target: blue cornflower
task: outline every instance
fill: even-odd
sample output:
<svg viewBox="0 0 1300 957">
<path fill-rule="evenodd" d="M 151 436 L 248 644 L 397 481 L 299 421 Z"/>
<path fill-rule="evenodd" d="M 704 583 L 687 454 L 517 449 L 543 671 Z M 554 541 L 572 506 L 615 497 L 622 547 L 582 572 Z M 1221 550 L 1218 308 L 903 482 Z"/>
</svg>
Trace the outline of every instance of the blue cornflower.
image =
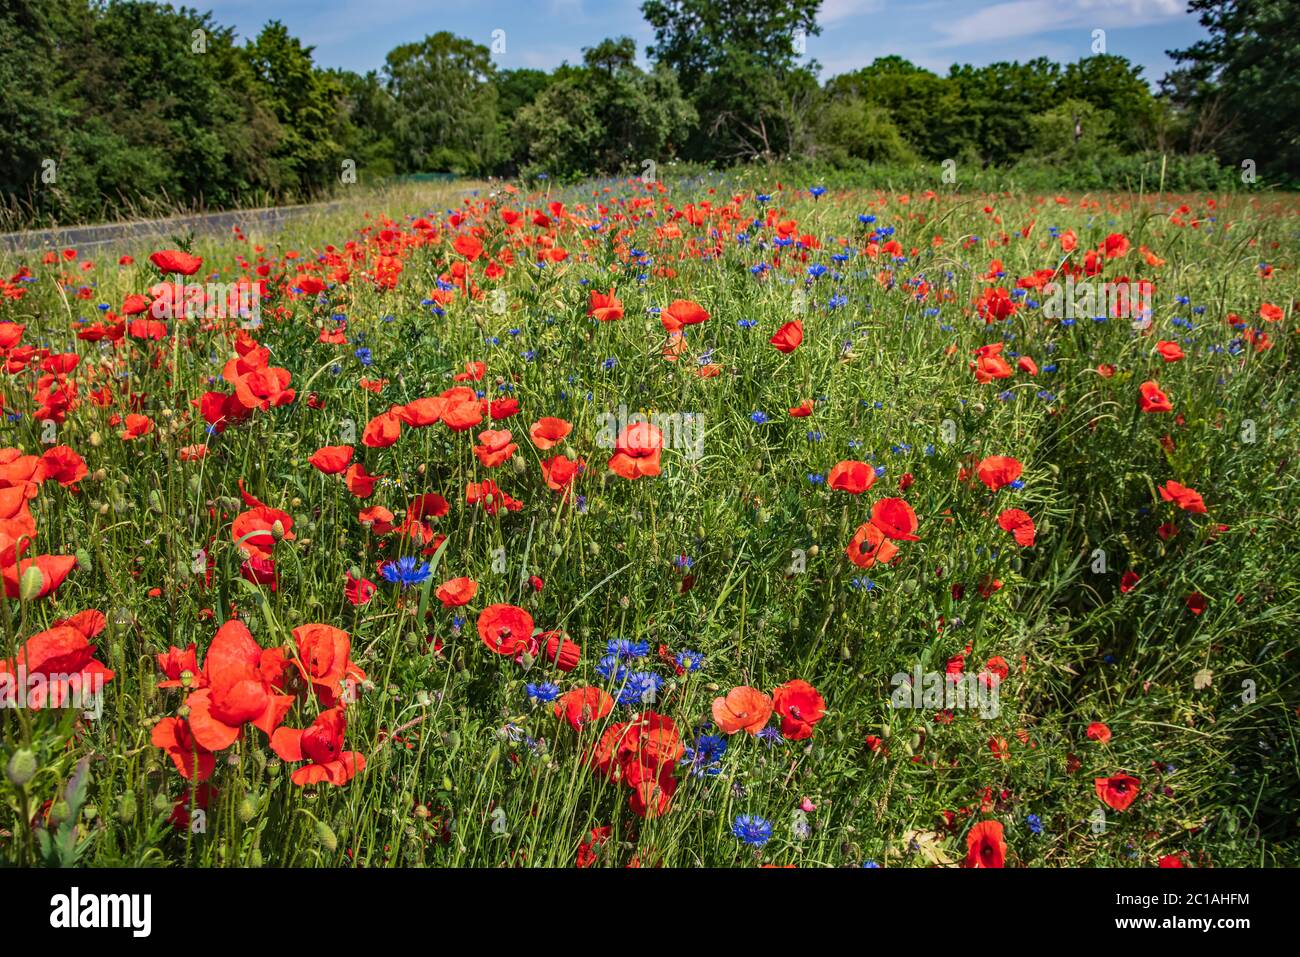
<svg viewBox="0 0 1300 957">
<path fill-rule="evenodd" d="M 540 684 L 526 684 L 526 690 L 529 697 L 536 701 L 545 703 L 553 701 L 558 697 L 560 690 L 558 686 L 551 682 L 545 682 Z"/>
<path fill-rule="evenodd" d="M 753 422 L 760 425 L 765 424 L 769 421 L 768 415 L 764 412 L 760 410 L 752 413 L 750 417 Z"/>
<path fill-rule="evenodd" d="M 1039 816 L 1033 814 L 1029 814 L 1026 820 L 1031 832 L 1037 835 L 1042 833 L 1043 827 Z"/>
<path fill-rule="evenodd" d="M 628 674 L 626 680 L 618 695 L 618 704 L 632 707 L 654 703 L 658 692 L 663 683 L 663 679 L 653 672 L 643 671 Z"/>
<path fill-rule="evenodd" d="M 649 645 L 648 641 L 635 642 L 628 639 L 616 638 L 607 640 L 607 653 L 624 661 L 647 656 L 649 650 Z"/>
<path fill-rule="evenodd" d="M 418 563 L 416 558 L 412 556 L 405 556 L 395 561 L 389 561 L 382 566 L 381 573 L 384 578 L 391 583 L 398 584 L 405 590 L 414 585 L 420 584 L 429 578 L 431 574 L 430 564 L 426 563 Z"/>
<path fill-rule="evenodd" d="M 769 725 L 757 733 L 757 737 L 763 740 L 769 746 L 783 740 L 780 730 L 774 726 Z"/>
<path fill-rule="evenodd" d="M 676 665 L 687 672 L 694 672 L 700 669 L 704 663 L 704 659 L 702 655 L 692 650 L 688 649 L 678 653 L 675 657 Z"/>
<path fill-rule="evenodd" d="M 771 822 L 755 815 L 741 814 L 736 817 L 732 827 L 732 833 L 739 839 L 750 846 L 762 847 L 771 839 L 773 827 Z"/>
<path fill-rule="evenodd" d="M 808 189 L 810 193 L 814 198 L 818 198 L 826 192 L 826 187 L 822 186 L 813 186 Z"/>
<path fill-rule="evenodd" d="M 720 762 L 728 747 L 727 739 L 714 735 L 702 735 L 696 742 L 694 747 L 686 747 L 683 757 L 679 763 L 684 766 L 689 766 L 691 774 L 696 777 L 717 775 L 721 770 Z"/>
<path fill-rule="evenodd" d="M 354 354 L 363 366 L 368 367 L 373 364 L 371 349 L 365 347 L 361 347 L 356 350 Z"/>
<path fill-rule="evenodd" d="M 608 680 L 621 683 L 627 674 L 627 669 L 621 664 L 617 655 L 611 654 L 601 657 L 595 669 L 600 675 Z"/>
</svg>

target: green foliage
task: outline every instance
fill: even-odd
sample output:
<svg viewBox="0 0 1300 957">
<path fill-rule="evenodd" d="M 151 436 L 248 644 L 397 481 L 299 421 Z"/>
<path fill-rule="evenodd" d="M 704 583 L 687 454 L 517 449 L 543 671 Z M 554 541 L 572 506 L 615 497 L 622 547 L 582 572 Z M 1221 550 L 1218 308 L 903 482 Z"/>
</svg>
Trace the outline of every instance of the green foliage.
<svg viewBox="0 0 1300 957">
<path fill-rule="evenodd" d="M 632 168 L 640 173 L 646 161 L 658 165 L 668 159 L 696 120 L 694 109 L 680 96 L 675 76 L 662 65 L 647 74 L 635 65 L 635 42 L 627 37 L 606 41 L 584 51 L 584 67 L 564 69 L 531 104 L 520 111 L 512 137 L 524 145 L 528 171 L 569 179 L 594 170 L 611 173 Z"/>
<path fill-rule="evenodd" d="M 888 164 L 911 163 L 916 161 L 916 155 L 884 108 L 872 105 L 864 99 L 852 98 L 831 101 L 820 113 L 817 131 L 818 153 L 834 165 L 845 165 L 854 160 Z"/>
<path fill-rule="evenodd" d="M 1251 158 L 1262 173 L 1276 180 L 1300 181 L 1300 23 L 1295 4 L 1289 0 L 1189 0 L 1189 10 L 1200 13 L 1200 22 L 1211 36 L 1171 55 L 1185 66 L 1166 77 L 1163 86 L 1169 97 L 1185 111 L 1184 147 L 1194 150 L 1209 149 L 1234 168 Z"/>
<path fill-rule="evenodd" d="M 978 165 L 1030 176 L 1054 189 L 1086 188 L 1142 170 L 1152 153 L 1168 157 L 1187 183 L 1252 186 L 1178 157 L 1210 155 L 1238 170 L 1245 159 L 1257 164 L 1262 183 L 1285 184 L 1300 174 L 1300 27 L 1283 2 L 1194 2 L 1212 38 L 1177 54 L 1187 66 L 1169 75 L 1157 97 L 1139 68 L 1117 55 L 1098 54 L 1062 66 L 1040 56 L 1023 63 L 954 66 L 942 76 L 893 54 L 820 83 L 818 63 L 804 58 L 802 39 L 817 34 L 820 0 L 645 0 L 641 9 L 653 33 L 649 68 L 638 67 L 634 40 L 609 38 L 585 51 L 581 65 L 497 71 L 487 47 L 443 31 L 393 48 L 381 69 L 361 74 L 316 65 L 312 51 L 275 20 L 243 47 L 209 15 L 141 0 L 13 0 L 0 8 L 0 224 L 22 226 L 311 199 L 346 183 L 433 172 L 471 176 L 545 173 L 566 180 L 688 161 L 716 168 L 745 161 L 810 161 L 851 171 L 882 164 L 894 175 L 909 164 L 955 162 L 965 171 Z"/>
<path fill-rule="evenodd" d="M 394 103 L 393 140 L 398 171 L 448 171 L 463 174 L 481 174 L 493 169 L 501 150 L 497 117 L 498 91 L 493 81 L 495 70 L 487 47 L 442 31 L 418 42 L 400 45 L 388 54 L 384 69 L 385 83 Z"/>
</svg>

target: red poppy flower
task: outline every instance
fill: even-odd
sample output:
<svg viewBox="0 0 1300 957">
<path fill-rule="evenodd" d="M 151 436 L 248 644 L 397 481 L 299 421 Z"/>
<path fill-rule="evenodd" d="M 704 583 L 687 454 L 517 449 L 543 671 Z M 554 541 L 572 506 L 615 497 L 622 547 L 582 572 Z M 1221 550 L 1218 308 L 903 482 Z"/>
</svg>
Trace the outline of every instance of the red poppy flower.
<svg viewBox="0 0 1300 957">
<path fill-rule="evenodd" d="M 363 578 L 355 578 L 349 571 L 345 579 L 345 598 L 354 606 L 364 605 L 373 597 L 377 589 L 377 585 L 373 582 Z"/>
<path fill-rule="evenodd" d="M 231 619 L 219 629 L 207 651 L 205 666 L 209 685 L 188 695 L 185 704 L 190 709 L 189 722 L 194 739 L 209 751 L 221 751 L 237 739 L 245 723 L 252 723 L 268 735 L 272 735 L 293 703 L 292 696 L 275 693 L 274 684 L 279 678 L 285 661 L 281 649 L 261 649 L 242 622 Z"/>
<path fill-rule="evenodd" d="M 1104 744 L 1110 741 L 1112 736 L 1111 731 L 1108 726 L 1100 722 L 1091 722 L 1086 731 L 1086 735 L 1088 739 Z"/>
<path fill-rule="evenodd" d="M 869 568 L 878 562 L 888 564 L 898 553 L 898 547 L 886 538 L 883 532 L 873 524 L 869 522 L 860 525 L 845 552 L 854 564 L 862 568 Z"/>
<path fill-rule="evenodd" d="M 998 516 L 998 524 L 1004 530 L 1012 534 L 1017 544 L 1023 547 L 1030 547 L 1034 544 L 1035 536 L 1035 527 L 1032 518 L 1022 510 L 1016 509 L 1006 509 Z"/>
<path fill-rule="evenodd" d="M 660 463 L 663 446 L 662 432 L 655 425 L 645 422 L 640 422 L 626 426 L 617 436 L 614 453 L 608 463 L 608 468 L 621 477 L 628 479 L 658 476 L 661 470 Z"/>
<path fill-rule="evenodd" d="M 1140 782 L 1137 778 L 1130 775 L 1121 773 L 1115 776 L 1095 779 L 1094 784 L 1097 795 L 1106 805 L 1117 811 L 1125 811 L 1133 802 L 1140 792 Z"/>
<path fill-rule="evenodd" d="M 294 540 L 296 535 L 292 532 L 293 520 L 286 512 L 264 505 L 259 506 L 239 514 L 233 522 L 231 531 L 232 539 L 249 558 L 272 559 L 272 549 L 278 540 Z"/>
<path fill-rule="evenodd" d="M 1016 458 L 1007 456 L 988 456 L 981 461 L 977 467 L 977 474 L 981 482 L 991 490 L 996 491 L 1018 479 L 1022 474 L 1023 466 Z"/>
<path fill-rule="evenodd" d="M 564 419 L 551 417 L 542 417 L 531 426 L 529 435 L 538 449 L 547 450 L 559 444 L 568 436 L 572 429 L 572 425 Z"/>
<path fill-rule="evenodd" d="M 322 447 L 312 454 L 308 462 L 324 474 L 331 475 L 343 472 L 351 462 L 355 449 L 349 445 Z"/>
<path fill-rule="evenodd" d="M 534 620 L 524 609 L 508 604 L 495 604 L 487 607 L 480 614 L 477 621 L 477 630 L 482 641 L 490 650 L 503 655 L 516 655 L 528 649 L 534 630 Z"/>
<path fill-rule="evenodd" d="M 694 301 L 677 299 L 673 301 L 660 315 L 662 324 L 669 333 L 680 332 L 687 325 L 699 324 L 708 320 L 711 316 L 703 307 Z"/>
<path fill-rule="evenodd" d="M 285 762 L 310 762 L 292 773 L 290 781 L 300 787 L 322 783 L 338 786 L 344 785 L 366 766 L 365 758 L 360 752 L 343 750 L 346 722 L 343 707 L 335 707 L 321 713 L 309 727 L 301 730 L 285 727 L 279 727 L 271 737 L 271 749 Z"/>
<path fill-rule="evenodd" d="M 1121 577 L 1120 588 L 1121 593 L 1127 593 L 1133 589 L 1140 581 L 1140 577 L 1134 572 L 1130 570 L 1124 572 Z"/>
<path fill-rule="evenodd" d="M 1191 613 L 1196 616 L 1203 614 L 1208 605 L 1208 600 L 1204 595 L 1198 592 L 1192 592 L 1186 596 L 1185 601 L 1186 606 Z"/>
<path fill-rule="evenodd" d="M 463 606 L 469 603 L 477 592 L 479 586 L 476 581 L 468 577 L 458 577 L 444 582 L 436 589 L 435 594 L 444 607 L 450 608 Z"/>
<path fill-rule="evenodd" d="M 1141 411 L 1148 413 L 1171 412 L 1173 408 L 1171 400 L 1160 388 L 1157 382 L 1151 380 L 1141 384 L 1139 400 Z"/>
<path fill-rule="evenodd" d="M 580 459 L 572 460 L 564 456 L 555 456 L 541 462 L 541 468 L 544 480 L 551 490 L 557 492 L 566 492 L 571 483 L 582 471 L 585 466 L 584 460 Z"/>
<path fill-rule="evenodd" d="M 565 672 L 572 671 L 580 661 L 581 655 L 581 647 L 563 634 L 559 632 L 547 632 L 538 635 L 539 649 L 541 654 L 548 660 L 553 662 L 559 670 Z"/>
<path fill-rule="evenodd" d="M 835 464 L 829 472 L 827 483 L 831 489 L 842 490 L 854 495 L 860 494 L 873 486 L 877 478 L 874 468 L 866 462 L 846 460 Z"/>
<path fill-rule="evenodd" d="M 554 712 L 557 718 L 564 718 L 575 731 L 587 724 L 599 720 L 611 713 L 614 703 L 612 697 L 600 688 L 590 686 L 568 691 L 558 698 L 554 707 Z"/>
<path fill-rule="evenodd" d="M 1156 350 L 1166 363 L 1171 363 L 1176 362 L 1184 358 L 1185 354 L 1177 342 L 1170 340 L 1162 340 L 1157 343 Z"/>
<path fill-rule="evenodd" d="M 804 335 L 802 321 L 794 320 L 783 324 L 771 338 L 770 342 L 778 351 L 788 354 L 796 350 L 803 341 Z"/>
<path fill-rule="evenodd" d="M 1198 492 L 1175 481 L 1171 480 L 1158 488 L 1162 499 L 1167 502 L 1173 502 L 1181 509 L 1196 514 L 1205 514 L 1207 510 L 1202 497 Z"/>
<path fill-rule="evenodd" d="M 593 317 L 602 322 L 616 321 L 624 317 L 623 303 L 615 296 L 615 291 L 612 286 L 608 293 L 603 293 L 593 290 L 590 294 L 588 316 Z"/>
<path fill-rule="evenodd" d="M 215 768 L 215 755 L 201 746 L 194 738 L 187 721 L 173 717 L 164 717 L 151 730 L 151 744 L 166 751 L 181 777 L 199 783 L 209 779 Z"/>
<path fill-rule="evenodd" d="M 367 676 L 350 659 L 350 635 L 345 631 L 325 624 L 309 623 L 292 629 L 298 655 L 291 661 L 327 709 L 333 707 L 343 692 L 345 682 L 363 682 Z"/>
<path fill-rule="evenodd" d="M 362 436 L 362 444 L 369 448 L 383 448 L 391 446 L 397 442 L 400 438 L 403 419 L 400 414 L 402 407 L 395 406 L 376 416 L 367 423 Z"/>
<path fill-rule="evenodd" d="M 871 523 L 890 539 L 906 541 L 920 541 L 915 533 L 918 527 L 917 519 L 912 508 L 905 500 L 898 498 L 886 498 L 878 501 L 872 506 Z"/>
<path fill-rule="evenodd" d="M 500 466 L 510 459 L 518 448 L 517 444 L 511 442 L 512 434 L 507 430 L 486 430 L 478 434 L 480 444 L 473 447 L 474 454 L 485 468 L 494 468 Z"/>
<path fill-rule="evenodd" d="M 150 261 L 164 273 L 177 273 L 187 276 L 195 274 L 202 266 L 202 259 L 179 250 L 160 250 L 150 255 Z"/>
<path fill-rule="evenodd" d="M 815 724 L 826 714 L 825 701 L 813 686 L 799 678 L 774 688 L 772 698 L 773 708 L 782 718 L 781 730 L 784 737 L 790 740 L 803 740 L 812 737 Z"/>
<path fill-rule="evenodd" d="M 985 820 L 974 825 L 967 834 L 966 838 L 968 851 L 964 864 L 967 868 L 1004 868 L 1007 847 L 1005 842 L 1003 825 L 999 821 Z"/>
<path fill-rule="evenodd" d="M 384 476 L 380 475 L 370 475 L 366 470 L 363 463 L 354 463 L 348 467 L 345 476 L 345 484 L 351 494 L 358 498 L 364 499 L 373 494 L 375 483 Z"/>
<path fill-rule="evenodd" d="M 712 705 L 712 716 L 719 729 L 729 735 L 743 730 L 755 735 L 767 724 L 773 709 L 772 701 L 767 695 L 756 689 L 746 686 L 740 686 L 734 688 L 723 697 L 714 698 Z"/>
</svg>

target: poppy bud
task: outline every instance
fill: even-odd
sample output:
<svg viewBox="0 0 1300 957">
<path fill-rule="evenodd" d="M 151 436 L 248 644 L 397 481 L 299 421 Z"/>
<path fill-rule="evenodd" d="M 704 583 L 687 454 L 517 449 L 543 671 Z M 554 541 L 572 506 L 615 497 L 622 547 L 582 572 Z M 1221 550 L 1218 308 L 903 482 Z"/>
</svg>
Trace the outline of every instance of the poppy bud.
<svg viewBox="0 0 1300 957">
<path fill-rule="evenodd" d="M 159 791 L 153 802 L 153 807 L 156 813 L 168 813 L 172 808 L 172 800 L 165 791 Z"/>
<path fill-rule="evenodd" d="M 254 847 L 251 851 L 248 858 L 249 866 L 257 868 L 263 866 L 263 856 L 259 848 Z"/>
<path fill-rule="evenodd" d="M 278 542 L 283 540 L 285 533 L 285 529 L 282 521 L 278 519 L 272 524 L 271 533 L 274 541 Z"/>
<path fill-rule="evenodd" d="M 127 824 L 131 823 L 135 819 L 138 809 L 137 802 L 133 791 L 128 790 L 119 799 L 117 811 L 117 816 L 120 823 Z"/>
<path fill-rule="evenodd" d="M 9 761 L 6 768 L 6 775 L 11 785 L 18 789 L 22 789 L 34 776 L 37 770 L 36 760 L 33 752 L 25 747 L 14 752 Z"/>
<path fill-rule="evenodd" d="M 249 797 L 245 796 L 241 801 L 238 808 L 238 814 L 241 820 L 246 823 L 250 821 L 256 816 L 257 810 L 255 803 Z"/>
<path fill-rule="evenodd" d="M 814 544 L 808 548 L 807 553 L 808 557 L 816 557 L 819 553 L 820 549 L 818 544 Z"/>
<path fill-rule="evenodd" d="M 105 480 L 107 476 L 107 471 L 103 468 L 99 468 L 89 477 L 94 481 L 101 482 Z"/>
<path fill-rule="evenodd" d="M 89 439 L 91 446 L 97 448 L 102 445 L 102 435 L 97 431 L 92 431 L 89 437 Z"/>
<path fill-rule="evenodd" d="M 89 551 L 83 547 L 77 547 L 74 552 L 78 567 L 85 568 L 90 568 L 92 560 Z"/>
<path fill-rule="evenodd" d="M 324 849 L 331 854 L 337 852 L 338 840 L 336 835 L 332 828 L 325 822 L 317 822 L 316 831 L 318 840 Z"/>
<path fill-rule="evenodd" d="M 37 565 L 31 563 L 23 573 L 20 579 L 19 592 L 20 599 L 25 602 L 35 600 L 41 593 L 45 585 L 43 573 Z"/>
<path fill-rule="evenodd" d="M 48 819 L 51 827 L 57 827 L 67 821 L 71 814 L 71 809 L 67 800 L 63 799 L 58 799 L 51 807 L 48 813 Z"/>
</svg>

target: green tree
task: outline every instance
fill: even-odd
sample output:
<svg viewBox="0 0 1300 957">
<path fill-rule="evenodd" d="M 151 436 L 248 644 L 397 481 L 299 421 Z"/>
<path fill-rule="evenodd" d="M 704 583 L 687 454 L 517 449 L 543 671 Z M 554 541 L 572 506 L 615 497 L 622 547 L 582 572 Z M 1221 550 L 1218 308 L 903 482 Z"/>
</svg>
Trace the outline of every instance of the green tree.
<svg viewBox="0 0 1300 957">
<path fill-rule="evenodd" d="M 810 71 L 798 67 L 797 39 L 821 33 L 815 17 L 821 0 L 644 0 L 641 9 L 656 38 L 648 51 L 651 58 L 675 71 L 682 90 L 699 114 L 700 122 L 687 148 L 689 157 L 707 160 L 731 160 L 788 154 L 800 141 L 805 126 Z"/>
<path fill-rule="evenodd" d="M 400 45 L 388 54 L 383 73 L 394 107 L 392 131 L 397 169 L 404 171 L 448 171 L 465 174 L 490 172 L 501 156 L 498 123 L 498 93 L 489 48 L 444 31 L 417 42 Z"/>
<path fill-rule="evenodd" d="M 245 49 L 253 71 L 257 90 L 278 121 L 282 132 L 273 155 L 279 165 L 280 185 L 295 193 L 313 193 L 330 185 L 339 173 L 343 158 L 339 138 L 347 138 L 347 115 L 344 102 L 345 88 L 338 78 L 313 66 L 312 47 L 304 46 L 278 21 L 271 21 Z"/>
<path fill-rule="evenodd" d="M 560 177 L 571 177 L 593 171 L 611 173 L 627 169 L 641 170 L 646 159 L 658 164 L 674 155 L 676 146 L 687 136 L 695 120 L 694 111 L 681 95 L 674 75 L 663 65 L 647 73 L 635 65 L 635 41 L 627 37 L 605 41 L 585 50 L 583 67 L 562 66 L 534 102 L 520 111 L 515 127 L 515 140 L 527 146 L 526 157 L 530 170 Z"/>
<path fill-rule="evenodd" d="M 1168 52 L 1183 66 L 1166 77 L 1162 87 L 1166 95 L 1184 112 L 1189 126 L 1185 141 L 1191 150 L 1210 149 L 1233 166 L 1254 159 L 1260 171 L 1300 183 L 1300 21 L 1294 0 L 1189 0 L 1189 11 L 1196 12 L 1209 37 L 1187 48 Z"/>
</svg>

